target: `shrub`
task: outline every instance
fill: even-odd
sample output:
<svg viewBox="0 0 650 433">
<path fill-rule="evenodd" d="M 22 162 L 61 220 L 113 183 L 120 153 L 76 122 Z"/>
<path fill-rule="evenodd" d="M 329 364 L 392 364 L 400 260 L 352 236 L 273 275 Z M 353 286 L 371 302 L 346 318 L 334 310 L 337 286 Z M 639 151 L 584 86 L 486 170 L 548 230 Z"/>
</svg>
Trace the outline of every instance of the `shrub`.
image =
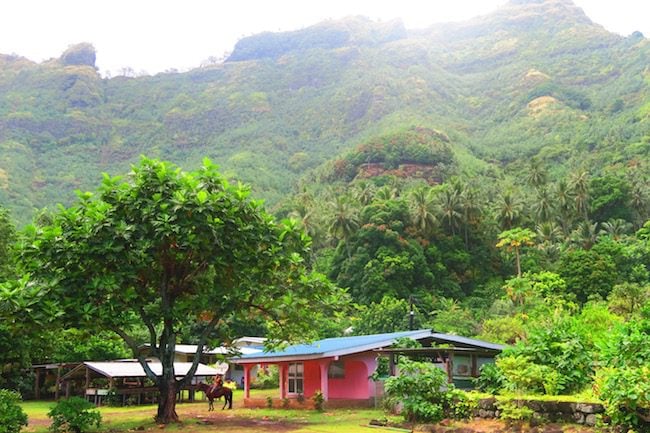
<svg viewBox="0 0 650 433">
<path fill-rule="evenodd" d="M 323 411 L 324 407 L 324 398 L 323 393 L 319 390 L 317 390 L 312 397 L 312 399 L 314 403 L 314 408 L 318 411 Z"/>
<path fill-rule="evenodd" d="M 529 420 L 533 417 L 534 411 L 526 406 L 515 401 L 507 401 L 503 402 L 497 402 L 496 404 L 500 412 L 499 418 L 508 421 L 524 421 Z"/>
<path fill-rule="evenodd" d="M 605 405 L 607 414 L 611 419 L 612 424 L 639 431 L 650 432 L 650 380 L 650 349 L 647 342 L 650 338 L 650 303 L 646 305 L 641 311 L 640 317 L 621 326 L 611 335 L 608 347 L 603 352 L 604 367 L 597 372 L 596 379 L 596 389 L 597 393 Z"/>
<path fill-rule="evenodd" d="M 611 419 L 612 424 L 622 426 L 627 429 L 632 429 L 645 432 L 650 432 L 650 422 L 644 421 L 650 418 L 650 380 L 650 365 L 640 367 L 618 368 L 604 368 L 597 373 L 596 382 L 599 394 L 605 404 L 607 414 Z"/>
<path fill-rule="evenodd" d="M 544 382 L 546 375 L 553 371 L 548 367 L 535 364 L 526 356 L 518 355 L 500 356 L 496 362 L 497 367 L 502 371 L 505 379 L 505 388 L 511 391 L 522 393 L 544 393 Z"/>
<path fill-rule="evenodd" d="M 0 433 L 17 433 L 21 430 L 23 426 L 27 426 L 27 416 L 19 405 L 21 399 L 18 393 L 8 390 L 0 389 Z"/>
<path fill-rule="evenodd" d="M 52 418 L 52 423 L 49 429 L 55 433 L 83 433 L 93 426 L 99 426 L 101 422 L 101 415 L 95 406 L 91 403 L 80 397 L 70 397 L 72 398 L 62 400 L 48 413 L 48 417 Z"/>
<path fill-rule="evenodd" d="M 433 364 L 402 360 L 400 364 L 400 376 L 388 378 L 385 384 L 386 395 L 392 403 L 401 402 L 403 406 L 402 413 L 407 421 L 436 422 L 446 417 L 453 418 L 468 418 L 471 414 L 474 405 L 462 391 L 456 390 L 452 384 L 447 384 L 447 374 Z"/>
<path fill-rule="evenodd" d="M 483 364 L 480 368 L 480 374 L 478 378 L 473 379 L 474 386 L 480 391 L 495 395 L 505 386 L 505 378 L 501 370 L 494 363 L 489 363 L 487 364 Z"/>
<path fill-rule="evenodd" d="M 266 407 L 269 408 L 273 408 L 273 398 L 271 396 L 267 396 L 266 399 Z"/>
</svg>

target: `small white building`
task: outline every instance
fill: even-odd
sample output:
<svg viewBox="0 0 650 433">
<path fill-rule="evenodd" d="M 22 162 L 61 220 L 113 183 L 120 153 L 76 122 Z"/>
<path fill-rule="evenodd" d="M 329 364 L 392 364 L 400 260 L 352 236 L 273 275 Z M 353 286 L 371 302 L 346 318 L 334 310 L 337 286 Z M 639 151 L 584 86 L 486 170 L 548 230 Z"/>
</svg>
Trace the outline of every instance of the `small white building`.
<svg viewBox="0 0 650 433">
<path fill-rule="evenodd" d="M 251 355 L 263 352 L 263 346 L 266 339 L 261 337 L 243 337 L 233 340 L 232 346 L 222 346 L 215 348 L 204 347 L 199 362 L 213 367 L 217 370 L 219 374 L 223 374 L 225 379 L 233 381 L 239 386 L 243 386 L 244 370 L 241 365 L 226 362 L 226 359 L 235 356 Z M 175 362 L 193 362 L 197 351 L 198 345 L 182 344 L 177 344 L 175 348 Z M 257 366 L 251 372 L 251 378 L 257 377 Z"/>
</svg>

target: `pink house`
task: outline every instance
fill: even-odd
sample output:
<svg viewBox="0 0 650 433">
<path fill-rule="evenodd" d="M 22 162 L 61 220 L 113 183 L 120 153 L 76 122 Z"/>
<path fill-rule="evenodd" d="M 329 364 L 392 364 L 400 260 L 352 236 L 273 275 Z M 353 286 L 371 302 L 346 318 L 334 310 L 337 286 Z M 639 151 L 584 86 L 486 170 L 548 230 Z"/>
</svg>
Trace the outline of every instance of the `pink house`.
<svg viewBox="0 0 650 433">
<path fill-rule="evenodd" d="M 394 333 L 324 339 L 308 344 L 292 345 L 281 351 L 243 355 L 230 361 L 244 367 L 245 406 L 253 406 L 257 403 L 250 399 L 250 372 L 257 364 L 266 365 L 273 364 L 278 365 L 280 376 L 280 399 L 303 397 L 308 400 L 319 389 L 330 407 L 340 405 L 373 405 L 377 396 L 376 383 L 368 377 L 377 369 L 377 354 L 376 350 L 392 346 L 399 338 L 424 339 L 432 335 L 431 330 L 416 330 Z"/>
</svg>

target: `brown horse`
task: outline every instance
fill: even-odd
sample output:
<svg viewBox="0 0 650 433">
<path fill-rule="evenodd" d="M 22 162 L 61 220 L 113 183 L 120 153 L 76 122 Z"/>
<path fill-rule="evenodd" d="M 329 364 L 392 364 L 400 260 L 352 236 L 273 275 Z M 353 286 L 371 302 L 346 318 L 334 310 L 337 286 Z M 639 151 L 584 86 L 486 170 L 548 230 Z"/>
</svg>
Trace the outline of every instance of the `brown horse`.
<svg viewBox="0 0 650 433">
<path fill-rule="evenodd" d="M 228 404 L 228 409 L 232 409 L 232 389 L 225 386 L 215 389 L 211 386 L 201 382 L 196 385 L 196 389 L 201 391 L 205 394 L 209 401 L 209 411 L 214 411 L 214 400 L 223 396 L 225 401 L 222 409 L 223 411 Z"/>
</svg>

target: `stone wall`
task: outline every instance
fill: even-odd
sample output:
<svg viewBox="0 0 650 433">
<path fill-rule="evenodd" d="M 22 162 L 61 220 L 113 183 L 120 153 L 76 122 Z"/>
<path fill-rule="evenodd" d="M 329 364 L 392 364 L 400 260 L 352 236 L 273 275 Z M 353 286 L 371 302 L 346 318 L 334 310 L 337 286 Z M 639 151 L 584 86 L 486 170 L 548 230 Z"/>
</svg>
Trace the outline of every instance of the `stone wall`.
<svg viewBox="0 0 650 433">
<path fill-rule="evenodd" d="M 594 426 L 596 423 L 596 415 L 604 412 L 604 408 L 601 404 L 591 403 L 582 403 L 558 401 L 524 400 L 511 400 L 520 407 L 527 407 L 533 410 L 535 419 L 553 422 L 572 422 L 589 426 Z M 497 399 L 493 397 L 479 400 L 478 407 L 475 411 L 474 415 L 481 418 L 499 418 L 500 413 Z"/>
</svg>

